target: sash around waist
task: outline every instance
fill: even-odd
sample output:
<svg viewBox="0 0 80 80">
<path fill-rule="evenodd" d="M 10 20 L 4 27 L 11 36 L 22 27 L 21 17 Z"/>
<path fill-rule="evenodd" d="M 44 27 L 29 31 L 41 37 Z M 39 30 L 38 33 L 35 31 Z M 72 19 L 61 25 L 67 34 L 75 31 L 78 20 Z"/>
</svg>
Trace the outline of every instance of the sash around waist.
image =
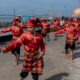
<svg viewBox="0 0 80 80">
<path fill-rule="evenodd" d="M 31 50 L 25 52 L 29 53 L 39 53 L 39 49 L 37 49 L 33 51 Z"/>
</svg>

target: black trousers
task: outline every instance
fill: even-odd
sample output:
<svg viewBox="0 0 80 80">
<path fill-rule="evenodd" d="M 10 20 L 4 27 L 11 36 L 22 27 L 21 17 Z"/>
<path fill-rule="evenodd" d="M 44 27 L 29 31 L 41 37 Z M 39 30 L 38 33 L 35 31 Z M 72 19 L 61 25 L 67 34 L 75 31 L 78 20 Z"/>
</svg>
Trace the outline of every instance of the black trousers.
<svg viewBox="0 0 80 80">
<path fill-rule="evenodd" d="M 65 45 L 65 49 L 69 49 L 69 48 L 73 50 L 75 49 L 75 42 L 74 44 L 73 42 L 71 46 L 70 43 L 66 43 Z"/>
<path fill-rule="evenodd" d="M 37 73 L 32 73 L 34 72 L 31 73 L 33 80 L 38 80 L 39 76 L 39 74 Z M 23 70 L 20 74 L 21 78 L 23 78 L 23 79 L 27 77 L 29 72 L 24 72 Z"/>
<path fill-rule="evenodd" d="M 15 52 L 16 54 L 20 54 L 20 46 L 11 51 L 13 55 Z"/>
</svg>

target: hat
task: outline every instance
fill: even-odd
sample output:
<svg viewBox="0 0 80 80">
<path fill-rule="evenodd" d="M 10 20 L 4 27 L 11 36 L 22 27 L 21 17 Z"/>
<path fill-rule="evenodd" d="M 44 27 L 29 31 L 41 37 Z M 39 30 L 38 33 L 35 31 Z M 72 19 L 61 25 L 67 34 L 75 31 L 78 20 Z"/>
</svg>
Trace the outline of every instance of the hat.
<svg viewBox="0 0 80 80">
<path fill-rule="evenodd" d="M 30 26 L 35 27 L 36 23 L 36 19 L 35 18 L 31 18 L 29 19 L 28 20 L 26 26 L 26 27 Z"/>
<path fill-rule="evenodd" d="M 46 16 L 44 19 L 43 17 L 43 22 L 46 22 L 47 20 Z"/>
<path fill-rule="evenodd" d="M 73 21 L 77 21 L 77 18 L 73 18 Z"/>
<path fill-rule="evenodd" d="M 15 17 L 14 19 L 13 17 L 13 22 L 21 22 L 21 18 L 19 17 Z"/>
</svg>

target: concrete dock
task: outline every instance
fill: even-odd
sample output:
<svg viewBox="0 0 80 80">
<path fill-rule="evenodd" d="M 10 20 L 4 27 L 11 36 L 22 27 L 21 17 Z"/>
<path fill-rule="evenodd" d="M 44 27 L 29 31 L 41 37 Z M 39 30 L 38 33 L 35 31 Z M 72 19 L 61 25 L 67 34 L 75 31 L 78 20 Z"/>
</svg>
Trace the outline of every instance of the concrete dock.
<svg viewBox="0 0 80 80">
<path fill-rule="evenodd" d="M 74 62 L 69 61 L 71 60 L 66 59 L 64 53 L 65 55 L 64 51 L 65 41 L 65 34 L 61 34 L 59 35 L 58 36 L 58 40 L 54 41 L 52 38 L 46 45 L 46 53 L 44 57 L 44 61 L 45 65 L 43 72 L 43 75 L 40 76 L 39 80 L 79 80 L 80 78 L 80 44 L 78 40 L 78 45 L 77 45 L 73 55 L 74 61 Z M 11 52 L 5 54 L 1 53 L 0 54 L 0 80 L 19 80 L 19 75 L 22 69 L 24 54 L 25 52 L 23 46 L 21 48 L 21 53 L 20 60 L 21 58 L 20 64 L 16 67 L 14 67 L 14 57 L 11 53 Z M 29 76 L 24 80 L 32 80 L 32 77 L 30 73 Z M 4 43 L 0 44 L 2 46 L 0 47 L 7 45 L 11 43 L 9 41 L 8 43 Z M 51 36 L 51 33 L 50 34 Z"/>
</svg>

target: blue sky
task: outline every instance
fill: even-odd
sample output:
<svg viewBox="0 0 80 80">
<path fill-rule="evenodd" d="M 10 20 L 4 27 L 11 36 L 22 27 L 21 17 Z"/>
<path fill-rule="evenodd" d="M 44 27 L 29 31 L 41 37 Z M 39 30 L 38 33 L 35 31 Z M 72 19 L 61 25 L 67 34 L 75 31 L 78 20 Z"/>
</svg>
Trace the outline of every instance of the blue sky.
<svg viewBox="0 0 80 80">
<path fill-rule="evenodd" d="M 15 7 L 16 15 L 42 15 L 46 14 L 53 15 L 67 15 L 65 16 L 71 15 L 72 11 L 76 8 L 79 8 L 80 6 L 80 0 L 0 0 L 0 14 L 13 14 L 13 10 Z"/>
</svg>

